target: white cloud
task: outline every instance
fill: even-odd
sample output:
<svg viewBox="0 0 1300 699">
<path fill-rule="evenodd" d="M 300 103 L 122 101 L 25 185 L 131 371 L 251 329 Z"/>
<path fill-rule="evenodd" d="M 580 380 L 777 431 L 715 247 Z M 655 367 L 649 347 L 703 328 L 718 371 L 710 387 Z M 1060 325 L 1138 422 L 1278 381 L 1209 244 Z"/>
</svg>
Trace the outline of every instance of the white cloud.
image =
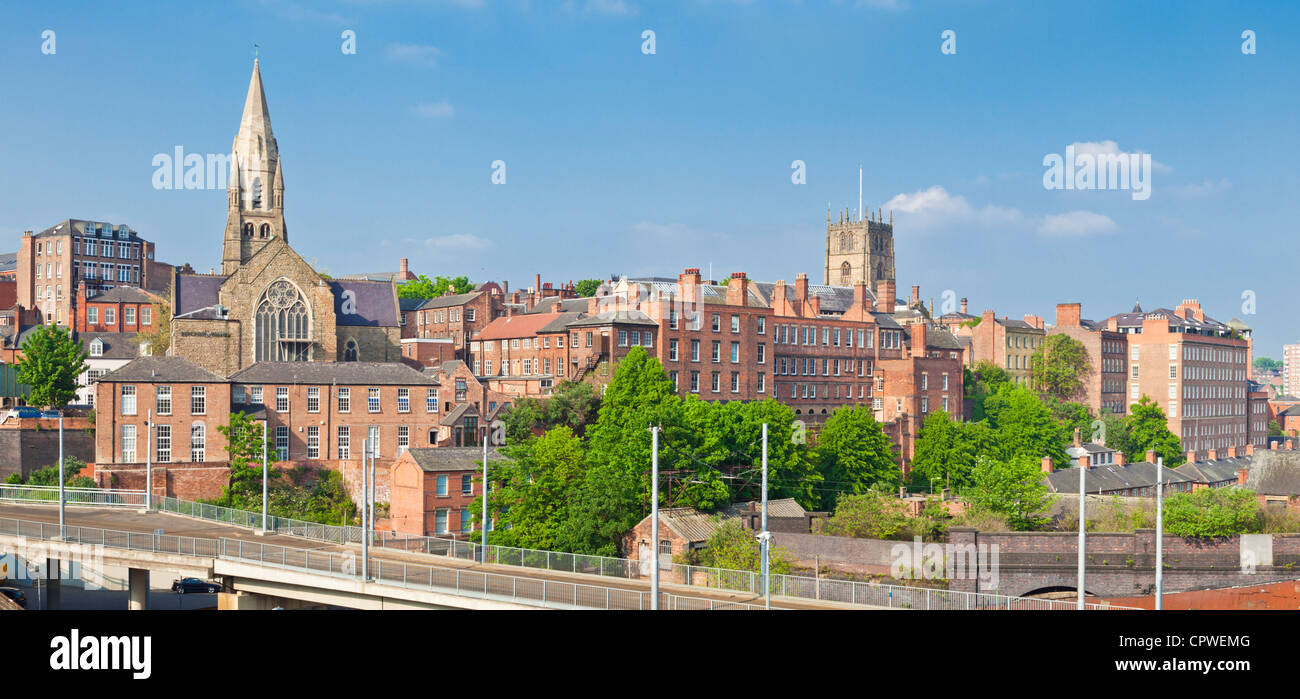
<svg viewBox="0 0 1300 699">
<path fill-rule="evenodd" d="M 1106 140 L 1099 142 L 1075 142 L 1071 144 L 1077 157 L 1079 154 L 1102 155 L 1109 156 L 1134 153 L 1142 155 L 1146 151 L 1122 151 L 1114 140 Z M 1158 172 L 1172 172 L 1173 168 L 1157 161 L 1152 158 L 1152 169 Z"/>
<path fill-rule="evenodd" d="M 434 119 L 439 118 L 448 118 L 454 115 L 454 107 L 446 100 L 442 100 L 436 103 L 426 103 L 415 106 L 416 113 L 421 117 Z"/>
<path fill-rule="evenodd" d="M 1116 228 L 1114 221 L 1107 216 L 1093 212 L 1080 210 L 1070 212 L 1045 216 L 1037 228 L 1040 234 L 1050 237 L 1082 237 L 1113 232 Z"/>
<path fill-rule="evenodd" d="M 492 241 L 470 234 L 452 234 L 443 236 L 438 236 L 425 239 L 422 243 L 429 249 L 447 253 L 484 250 L 493 247 Z"/>
<path fill-rule="evenodd" d="M 990 229 L 1017 225 L 1024 219 L 1023 214 L 1017 209 L 991 205 L 975 208 L 963 196 L 950 194 L 943 186 L 935 185 L 909 194 L 902 193 L 895 196 L 887 202 L 884 208 L 895 212 L 901 224 L 918 231 L 947 228 L 958 225 L 972 225 Z"/>
<path fill-rule="evenodd" d="M 1174 194 L 1191 198 L 1197 198 L 1212 195 L 1230 189 L 1232 184 L 1227 178 L 1223 178 L 1216 182 L 1208 178 L 1200 183 L 1193 183 L 1181 185 L 1169 185 L 1164 188 Z"/>
<path fill-rule="evenodd" d="M 437 60 L 441 53 L 440 49 L 433 46 L 416 44 L 392 43 L 387 46 L 385 52 L 389 60 L 432 68 L 437 66 Z"/>
</svg>

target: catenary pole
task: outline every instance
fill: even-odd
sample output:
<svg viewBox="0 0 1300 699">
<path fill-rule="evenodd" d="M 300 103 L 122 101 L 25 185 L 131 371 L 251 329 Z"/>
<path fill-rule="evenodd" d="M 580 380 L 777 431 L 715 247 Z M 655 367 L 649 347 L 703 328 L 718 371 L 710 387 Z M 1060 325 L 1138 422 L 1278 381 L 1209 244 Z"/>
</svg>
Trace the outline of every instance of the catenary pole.
<svg viewBox="0 0 1300 699">
<path fill-rule="evenodd" d="M 362 580 L 368 580 L 369 545 L 367 533 L 368 521 L 367 503 L 368 497 L 368 469 L 366 463 L 366 453 L 368 449 L 368 439 L 363 441 L 363 457 L 361 465 L 362 479 L 362 505 L 361 509 L 362 519 Z"/>
<path fill-rule="evenodd" d="M 658 482 L 658 457 L 659 427 L 654 425 L 650 429 L 652 433 L 652 490 L 651 533 L 651 562 L 652 566 L 651 587 L 651 610 L 658 610 L 660 592 L 659 553 Z"/>
<path fill-rule="evenodd" d="M 1163 499 L 1163 457 L 1157 459 L 1156 522 L 1156 550 L 1155 573 L 1155 610 L 1162 610 L 1163 574 L 1163 553 L 1162 549 L 1163 537 L 1163 523 L 1162 519 Z"/>
<path fill-rule="evenodd" d="M 269 472 L 268 449 L 268 443 L 269 421 L 264 422 L 262 491 L 262 530 L 264 534 L 268 532 L 268 484 Z"/>
<path fill-rule="evenodd" d="M 151 510 L 152 480 L 152 464 L 151 460 L 152 440 L 152 409 L 147 410 L 146 437 L 146 493 L 145 498 L 146 510 Z"/>
<path fill-rule="evenodd" d="M 59 412 L 59 468 L 58 472 L 59 476 L 59 513 L 60 539 L 66 539 L 65 508 L 66 503 L 65 484 L 63 443 L 63 421 L 62 408 Z"/>
<path fill-rule="evenodd" d="M 768 424 L 763 423 L 762 428 L 762 511 L 761 554 L 762 574 L 764 589 L 765 609 L 770 609 L 770 574 L 769 570 L 770 562 L 770 534 L 768 530 Z"/>
<path fill-rule="evenodd" d="M 488 516 L 488 436 L 486 430 L 483 439 L 483 454 L 482 458 L 483 468 L 482 505 L 481 534 L 481 549 L 482 553 L 481 562 L 486 564 L 487 560 L 487 538 Z"/>
<path fill-rule="evenodd" d="M 1085 587 L 1086 503 L 1085 475 L 1088 468 L 1088 455 L 1079 455 L 1079 519 L 1077 569 L 1077 609 L 1084 610 Z"/>
</svg>

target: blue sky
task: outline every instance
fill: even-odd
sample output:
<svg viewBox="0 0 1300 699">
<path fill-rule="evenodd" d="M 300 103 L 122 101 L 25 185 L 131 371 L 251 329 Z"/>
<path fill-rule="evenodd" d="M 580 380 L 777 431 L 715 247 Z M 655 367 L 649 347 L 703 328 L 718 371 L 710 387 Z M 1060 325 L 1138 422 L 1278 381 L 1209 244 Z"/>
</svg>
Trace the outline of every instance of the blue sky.
<svg viewBox="0 0 1300 699">
<path fill-rule="evenodd" d="M 159 258 L 203 270 L 218 265 L 225 214 L 225 191 L 154 190 L 155 153 L 227 153 L 237 128 L 257 42 L 275 134 L 283 157 L 289 239 L 303 256 L 332 274 L 393 269 L 404 255 L 417 272 L 509 280 L 520 288 L 538 272 L 549 282 L 626 273 L 672 275 L 689 266 L 765 280 L 822 279 L 826 207 L 856 206 L 859 163 L 869 207 L 894 208 L 899 291 L 920 283 L 924 297 L 969 296 L 972 312 L 1053 317 L 1056 302 L 1079 301 L 1090 318 L 1197 297 L 1214 318 L 1240 317 L 1256 329 L 1257 354 L 1278 357 L 1283 342 L 1299 341 L 1293 275 L 1299 202 L 1296 170 L 1300 13 L 1291 3 L 1107 2 L 620 0 L 237 0 L 219 3 L 53 3 L 0 7 L 0 231 L 16 250 L 19 233 L 72 217 L 128 224 L 158 243 Z M 1134 200 L 1128 191 L 1045 190 L 1043 158 L 1076 143 L 1101 151 L 1149 153 L 1155 163 L 1149 200 Z M 956 32 L 956 54 L 941 54 L 942 31 Z M 793 160 L 806 162 L 806 185 L 791 183 Z M 490 182 L 495 160 L 506 162 L 506 184 Z M 1256 32 L 1256 54 L 1243 54 L 1241 33 Z M 655 31 L 656 54 L 641 53 L 646 29 Z M 356 33 L 356 54 L 342 53 L 345 29 Z M 42 53 L 44 30 L 55 32 L 55 53 Z M 1242 312 L 1245 291 L 1254 292 L 1256 314 Z"/>
</svg>

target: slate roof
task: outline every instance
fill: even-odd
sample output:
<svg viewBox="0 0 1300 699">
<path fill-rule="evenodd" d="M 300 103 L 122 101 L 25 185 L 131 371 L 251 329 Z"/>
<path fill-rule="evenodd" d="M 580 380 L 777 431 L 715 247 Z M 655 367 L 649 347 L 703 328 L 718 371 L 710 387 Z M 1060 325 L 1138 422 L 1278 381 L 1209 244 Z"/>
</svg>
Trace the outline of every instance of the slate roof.
<svg viewBox="0 0 1300 699">
<path fill-rule="evenodd" d="M 65 219 L 64 221 L 36 233 L 34 237 L 62 236 L 70 233 L 74 235 L 87 235 L 85 228 L 89 221 L 77 219 Z M 126 224 L 116 225 L 110 224 L 106 222 L 96 221 L 97 227 L 111 226 L 111 233 L 91 233 L 89 237 L 110 240 L 133 240 L 137 243 L 140 239 L 136 231 L 127 226 L 128 238 L 118 238 L 117 230 Z"/>
<path fill-rule="evenodd" d="M 1277 451 L 1270 450 L 1255 453 L 1254 462 L 1248 473 L 1244 488 L 1263 495 L 1300 495 L 1300 452 L 1292 451 Z"/>
<path fill-rule="evenodd" d="M 101 302 L 152 303 L 161 299 L 156 296 L 139 288 L 127 286 L 116 286 L 93 297 L 89 297 L 87 301 Z"/>
<path fill-rule="evenodd" d="M 449 307 L 462 305 L 476 298 L 484 292 L 480 291 L 451 295 L 446 295 L 425 300 L 418 308 L 420 310 Z"/>
<path fill-rule="evenodd" d="M 572 321 L 567 325 L 571 327 L 585 327 L 614 324 L 650 326 L 656 327 L 659 325 L 643 312 L 634 310 L 630 311 L 609 311 L 586 316 Z"/>
<path fill-rule="evenodd" d="M 552 312 L 552 306 L 554 302 L 558 300 L 561 305 L 561 312 L 585 312 L 588 307 L 589 297 L 583 297 L 568 299 L 557 299 L 557 297 L 545 297 L 530 310 L 525 313 L 548 313 Z"/>
<path fill-rule="evenodd" d="M 1226 324 L 1216 320 L 1207 315 L 1204 316 L 1204 321 L 1197 320 L 1195 316 L 1188 318 L 1177 314 L 1175 310 L 1164 308 L 1159 308 L 1149 312 L 1141 312 L 1140 307 L 1135 307 L 1135 311 L 1130 313 L 1116 315 L 1117 327 L 1141 327 L 1145 317 L 1156 315 L 1163 317 L 1168 320 L 1171 328 L 1185 330 L 1189 329 L 1204 333 L 1226 332 L 1229 328 Z"/>
<path fill-rule="evenodd" d="M 237 383 L 254 384 L 288 383 L 297 384 L 385 385 L 439 385 L 432 378 L 420 371 L 400 362 L 258 362 L 231 375 L 230 380 Z"/>
<path fill-rule="evenodd" d="M 942 328 L 928 327 L 926 333 L 926 342 L 927 348 L 945 349 L 952 350 L 961 350 L 962 346 L 956 337 L 950 332 Z M 910 325 L 903 329 L 907 337 L 909 347 L 912 339 L 912 326 Z"/>
<path fill-rule="evenodd" d="M 667 508 L 660 511 L 661 522 L 687 541 L 693 543 L 707 540 L 721 522 L 738 517 L 741 513 L 749 511 L 749 503 L 733 503 L 715 513 L 702 512 L 693 508 Z M 768 517 L 803 517 L 807 512 L 791 498 L 768 500 Z"/>
<path fill-rule="evenodd" d="M 139 346 L 135 339 L 136 333 L 132 332 L 120 333 L 103 332 L 99 333 L 80 333 L 80 339 L 85 349 L 89 353 L 91 344 L 97 340 L 101 341 L 104 353 L 100 356 L 89 356 L 87 360 L 106 359 L 131 359 L 139 356 Z"/>
<path fill-rule="evenodd" d="M 201 309 L 208 308 L 218 303 L 218 292 L 226 277 L 218 275 L 178 274 L 177 279 L 177 286 L 175 290 L 174 311 L 175 315 L 183 315 Z"/>
<path fill-rule="evenodd" d="M 1152 487 L 1156 485 L 1157 465 L 1143 461 L 1122 466 L 1112 465 L 1099 466 L 1088 469 L 1085 479 L 1085 487 L 1088 493 L 1109 493 L 1133 488 Z M 1059 470 L 1046 475 L 1050 492 L 1078 494 L 1079 469 L 1072 468 Z M 1164 484 L 1193 482 L 1193 479 L 1170 468 L 1164 467 L 1162 476 Z"/>
<path fill-rule="evenodd" d="M 136 382 L 217 383 L 226 383 L 226 379 L 210 372 L 182 357 L 138 357 L 125 365 L 100 377 L 99 382 Z"/>
<path fill-rule="evenodd" d="M 483 458 L 482 447 L 425 447 L 423 448 L 411 448 L 407 452 L 421 469 L 426 472 L 462 471 L 477 471 Z M 497 447 L 488 447 L 488 462 L 498 462 L 507 460 Z"/>
<path fill-rule="evenodd" d="M 1241 468 L 1250 469 L 1254 460 L 1251 456 L 1243 456 L 1242 457 L 1207 460 L 1188 463 L 1179 466 L 1175 470 L 1186 475 L 1198 483 L 1213 484 L 1237 481 L 1237 471 Z"/>
<path fill-rule="evenodd" d="M 399 314 L 394 287 L 391 282 L 356 280 L 336 280 L 328 282 L 333 293 L 336 318 L 336 324 L 342 326 L 365 326 L 394 327 L 399 325 Z M 348 292 L 352 292 L 355 304 L 354 313 L 343 313 L 344 295 Z"/>
<path fill-rule="evenodd" d="M 1036 327 L 1022 320 L 1018 320 L 1007 318 L 995 318 L 995 321 L 1000 325 L 1011 328 L 1029 330 L 1037 330 Z"/>
<path fill-rule="evenodd" d="M 17 264 L 17 252 L 12 253 L 0 253 L 0 271 L 9 271 L 16 270 Z"/>
<path fill-rule="evenodd" d="M 420 306 L 426 302 L 426 299 L 414 298 L 399 298 L 399 309 L 404 312 L 417 310 Z"/>
<path fill-rule="evenodd" d="M 538 333 L 564 332 L 571 323 L 585 316 L 585 312 L 579 311 L 572 311 L 568 312 L 561 312 L 550 322 L 538 329 Z"/>
</svg>

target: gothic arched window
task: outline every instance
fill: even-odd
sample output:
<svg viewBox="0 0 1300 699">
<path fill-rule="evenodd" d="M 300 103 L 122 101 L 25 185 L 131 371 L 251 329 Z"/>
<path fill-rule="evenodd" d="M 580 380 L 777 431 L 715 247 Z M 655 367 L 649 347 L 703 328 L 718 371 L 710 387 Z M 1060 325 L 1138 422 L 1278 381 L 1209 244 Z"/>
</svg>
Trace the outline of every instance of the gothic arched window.
<svg viewBox="0 0 1300 699">
<path fill-rule="evenodd" d="M 849 237 L 847 233 L 842 233 L 839 240 L 840 246 L 840 252 L 846 252 L 849 248 Z"/>
<path fill-rule="evenodd" d="M 255 361 L 306 361 L 310 360 L 311 334 L 311 321 L 308 306 L 296 287 L 287 280 L 281 279 L 271 283 L 258 302 L 255 318 Z"/>
<path fill-rule="evenodd" d="M 269 224 L 264 224 L 260 225 L 259 236 L 261 238 L 268 238 L 270 230 Z"/>
<path fill-rule="evenodd" d="M 251 223 L 245 223 L 243 227 L 243 232 L 245 237 L 250 238 L 253 236 L 254 230 L 254 225 Z"/>
<path fill-rule="evenodd" d="M 344 361 L 351 362 L 359 361 L 357 342 L 353 339 L 348 339 L 345 345 L 344 354 Z"/>
<path fill-rule="evenodd" d="M 252 186 L 252 209 L 260 209 L 262 200 L 262 186 L 260 178 L 254 178 Z"/>
<path fill-rule="evenodd" d="M 851 283 L 851 264 L 845 261 L 841 266 L 841 283 L 846 284 Z"/>
</svg>

